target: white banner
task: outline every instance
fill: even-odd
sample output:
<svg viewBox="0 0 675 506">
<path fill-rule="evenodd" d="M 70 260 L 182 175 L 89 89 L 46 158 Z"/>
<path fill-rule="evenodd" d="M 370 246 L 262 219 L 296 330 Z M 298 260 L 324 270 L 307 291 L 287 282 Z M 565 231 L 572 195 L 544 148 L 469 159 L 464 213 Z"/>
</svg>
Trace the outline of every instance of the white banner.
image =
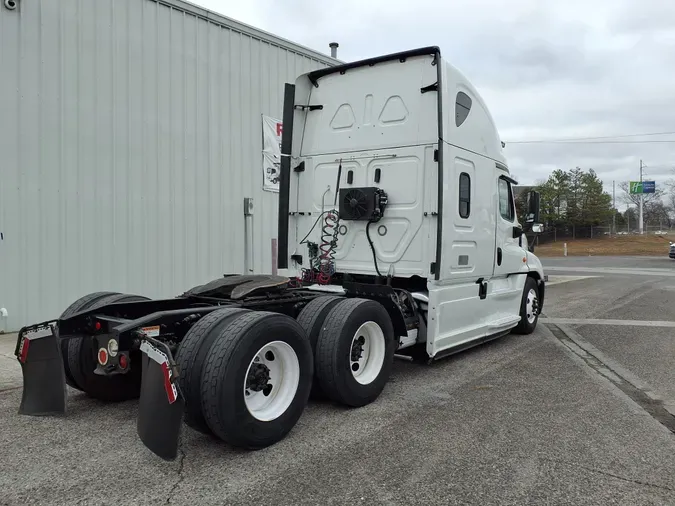
<svg viewBox="0 0 675 506">
<path fill-rule="evenodd" d="M 281 120 L 262 115 L 263 137 L 263 154 L 262 158 L 263 164 L 263 190 L 277 192 L 279 191 L 280 171 L 281 139 L 283 126 Z"/>
</svg>

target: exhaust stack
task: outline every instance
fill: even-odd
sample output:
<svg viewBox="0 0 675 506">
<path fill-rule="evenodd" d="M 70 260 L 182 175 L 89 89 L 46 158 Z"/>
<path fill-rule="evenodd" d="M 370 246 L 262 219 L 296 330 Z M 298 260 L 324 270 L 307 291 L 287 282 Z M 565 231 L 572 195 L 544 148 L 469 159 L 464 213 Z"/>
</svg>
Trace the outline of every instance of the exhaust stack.
<svg viewBox="0 0 675 506">
<path fill-rule="evenodd" d="M 340 45 L 336 42 L 331 42 L 329 45 L 329 46 L 331 50 L 331 57 L 335 59 L 337 58 L 337 49 L 339 46 Z"/>
</svg>

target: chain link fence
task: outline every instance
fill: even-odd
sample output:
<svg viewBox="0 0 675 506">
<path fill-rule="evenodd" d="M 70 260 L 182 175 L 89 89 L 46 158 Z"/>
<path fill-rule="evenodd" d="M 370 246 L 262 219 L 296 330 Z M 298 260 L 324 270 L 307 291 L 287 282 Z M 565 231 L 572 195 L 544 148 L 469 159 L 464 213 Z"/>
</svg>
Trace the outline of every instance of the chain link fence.
<svg viewBox="0 0 675 506">
<path fill-rule="evenodd" d="M 537 235 L 536 244 L 543 244 L 560 241 L 567 241 L 577 239 L 589 239 L 620 235 L 632 235 L 640 233 L 638 227 L 626 226 L 621 227 L 617 226 L 615 231 L 611 225 L 605 226 L 576 226 L 554 227 L 547 227 L 544 231 Z M 644 224 L 644 234 L 661 235 L 675 235 L 675 229 L 670 229 L 660 224 Z"/>
</svg>

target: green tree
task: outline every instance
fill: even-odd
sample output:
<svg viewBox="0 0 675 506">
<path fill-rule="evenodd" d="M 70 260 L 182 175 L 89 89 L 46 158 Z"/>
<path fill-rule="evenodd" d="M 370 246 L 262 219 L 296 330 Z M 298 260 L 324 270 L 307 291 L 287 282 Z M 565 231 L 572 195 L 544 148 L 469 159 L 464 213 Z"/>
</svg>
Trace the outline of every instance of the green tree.
<svg viewBox="0 0 675 506">
<path fill-rule="evenodd" d="M 580 208 L 580 224 L 595 226 L 605 224 L 610 220 L 612 215 L 611 196 L 603 191 L 603 184 L 593 169 L 589 169 L 588 173 L 581 173 L 582 200 Z"/>
<path fill-rule="evenodd" d="M 603 191 L 603 183 L 592 169 L 585 171 L 578 167 L 567 171 L 559 169 L 552 172 L 548 179 L 537 186 L 541 196 L 541 203 L 542 219 L 546 225 L 561 228 L 571 227 L 573 235 L 577 226 L 595 226 L 608 223 L 611 219 L 612 215 L 611 196 Z"/>
<path fill-rule="evenodd" d="M 565 225 L 567 220 L 567 198 L 569 191 L 569 174 L 557 168 L 549 177 L 547 181 L 539 185 L 537 189 L 540 193 L 541 218 L 546 225 L 555 227 Z"/>
</svg>

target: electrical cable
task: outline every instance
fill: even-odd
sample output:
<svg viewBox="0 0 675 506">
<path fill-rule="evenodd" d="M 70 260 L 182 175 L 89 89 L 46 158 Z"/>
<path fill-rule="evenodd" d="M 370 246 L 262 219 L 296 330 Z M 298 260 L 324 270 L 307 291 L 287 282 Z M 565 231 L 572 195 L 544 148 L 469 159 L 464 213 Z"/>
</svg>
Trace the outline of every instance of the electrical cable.
<svg viewBox="0 0 675 506">
<path fill-rule="evenodd" d="M 367 225 L 366 226 L 366 235 L 372 252 L 375 269 L 379 277 L 383 277 L 379 270 L 376 254 L 376 253 L 373 242 L 370 236 L 369 228 L 373 221 L 369 221 Z"/>
<path fill-rule="evenodd" d="M 299 243 L 301 245 L 306 243 L 307 238 L 311 235 L 312 231 L 316 228 L 316 226 L 324 215 L 333 211 L 334 210 L 327 210 L 329 211 L 325 211 L 321 212 L 319 216 L 318 216 L 309 232 L 306 235 Z"/>
<path fill-rule="evenodd" d="M 675 135 L 675 132 L 672 131 L 668 132 L 655 132 L 635 134 L 623 134 L 604 136 L 568 138 L 548 139 L 531 140 L 511 141 L 504 141 L 509 144 L 528 143 L 539 143 L 560 142 L 560 143 L 576 141 L 587 141 L 594 140 L 613 139 L 633 137 L 653 136 L 664 135 Z M 669 143 L 673 141 L 665 141 Z"/>
<path fill-rule="evenodd" d="M 332 276 L 335 272 L 335 264 L 334 260 L 338 239 L 338 233 L 339 215 L 336 209 L 328 212 L 324 218 L 324 222 L 322 229 L 321 244 L 318 246 L 321 253 L 318 259 L 318 269 L 319 273 L 317 279 L 320 284 L 328 284 Z"/>
<path fill-rule="evenodd" d="M 562 145 L 571 144 L 596 144 L 600 145 L 607 144 L 647 144 L 652 143 L 675 144 L 675 139 L 671 140 L 654 140 L 632 141 L 571 141 L 553 140 L 545 141 L 547 140 L 527 141 L 518 141 L 504 142 L 508 145 L 513 144 L 558 144 Z"/>
</svg>

